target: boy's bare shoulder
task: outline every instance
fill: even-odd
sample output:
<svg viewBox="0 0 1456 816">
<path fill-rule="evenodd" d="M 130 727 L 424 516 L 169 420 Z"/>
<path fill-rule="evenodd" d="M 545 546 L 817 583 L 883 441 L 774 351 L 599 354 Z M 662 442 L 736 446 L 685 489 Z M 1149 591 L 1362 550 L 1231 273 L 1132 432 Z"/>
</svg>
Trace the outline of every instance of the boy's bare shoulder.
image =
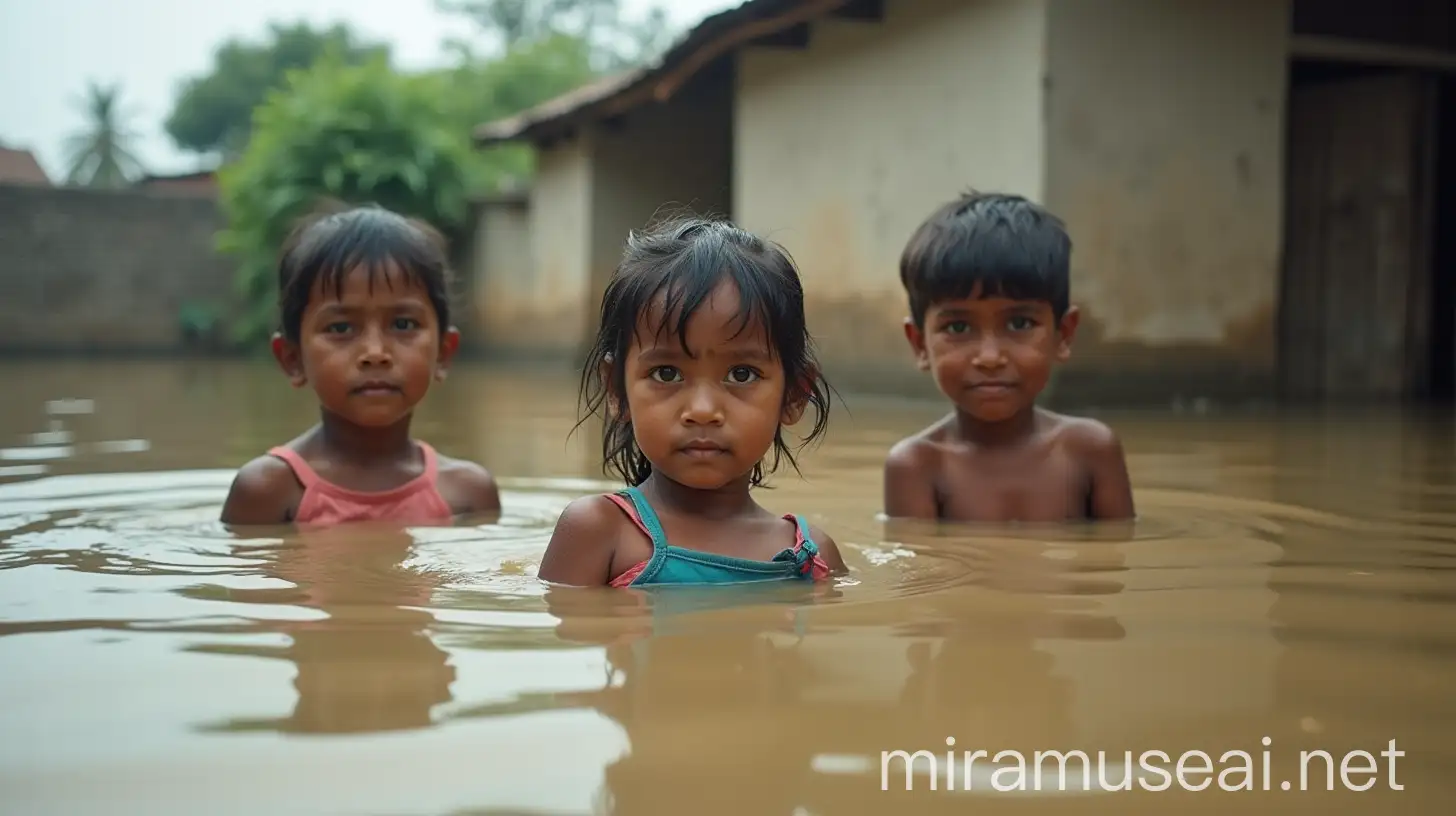
<svg viewBox="0 0 1456 816">
<path fill-rule="evenodd" d="M 450 494 L 459 498 L 461 504 L 466 506 L 464 512 L 477 512 L 499 510 L 501 506 L 498 486 L 491 472 L 477 462 L 438 455 L 438 471 L 442 487 L 447 488 Z"/>
<path fill-rule="evenodd" d="M 1104 423 L 1093 419 L 1063 417 L 1057 443 L 1083 468 L 1090 478 L 1089 517 L 1101 520 L 1129 520 L 1136 517 L 1135 503 L 1122 442 L 1116 433 Z"/>
<path fill-rule="evenodd" d="M 1057 423 L 1055 430 L 1057 437 L 1073 454 L 1091 458 L 1110 456 L 1122 457 L 1123 453 L 1122 444 L 1118 435 L 1110 426 L 1096 419 L 1052 414 L 1047 414 Z"/>
<path fill-rule="evenodd" d="M 898 441 L 887 452 L 885 463 L 885 472 L 923 472 L 937 467 L 946 451 L 948 422 L 953 421 L 949 418 L 941 420 L 914 434 Z"/>
<path fill-rule="evenodd" d="M 221 521 L 226 524 L 264 524 L 287 523 L 302 494 L 302 487 L 290 466 L 281 459 L 270 454 L 263 454 L 249 461 L 239 468 L 231 484 L 221 514 Z"/>
</svg>

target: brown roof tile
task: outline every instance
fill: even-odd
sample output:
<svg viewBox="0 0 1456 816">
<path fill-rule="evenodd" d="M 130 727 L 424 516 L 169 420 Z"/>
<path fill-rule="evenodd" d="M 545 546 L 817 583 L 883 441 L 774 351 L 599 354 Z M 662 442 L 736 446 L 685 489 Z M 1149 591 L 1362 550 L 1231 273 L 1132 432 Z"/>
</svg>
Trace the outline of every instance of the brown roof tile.
<svg viewBox="0 0 1456 816">
<path fill-rule="evenodd" d="M 477 145 L 531 138 L 553 125 L 567 125 L 581 118 L 614 116 L 642 104 L 667 101 L 693 75 L 715 59 L 755 39 L 816 19 L 850 4 L 852 0 L 746 0 L 738 6 L 707 17 L 684 36 L 653 64 L 589 83 L 518 114 L 478 126 L 473 133 Z"/>
<path fill-rule="evenodd" d="M 52 186 L 51 181 L 31 151 L 0 147 L 0 183 L 21 184 L 45 186 Z"/>
</svg>

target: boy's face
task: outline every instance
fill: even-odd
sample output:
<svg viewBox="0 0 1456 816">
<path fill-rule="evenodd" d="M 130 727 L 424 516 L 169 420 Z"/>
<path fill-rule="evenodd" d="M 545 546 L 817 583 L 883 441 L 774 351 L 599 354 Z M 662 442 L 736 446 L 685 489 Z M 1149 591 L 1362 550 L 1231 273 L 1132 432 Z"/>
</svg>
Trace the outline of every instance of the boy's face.
<svg viewBox="0 0 1456 816">
<path fill-rule="evenodd" d="M 274 355 L 296 388 L 311 384 L 324 409 L 358 426 L 383 428 L 402 420 L 423 399 L 433 380 L 442 380 L 460 339 L 453 327 L 442 334 L 426 289 L 391 267 L 370 285 L 368 274 L 358 269 L 346 275 L 337 299 L 317 281 L 300 323 L 299 341 L 296 345 L 276 335 L 273 342 Z"/>
<path fill-rule="evenodd" d="M 981 296 L 978 288 L 967 299 L 936 302 L 927 309 L 922 329 L 907 318 L 904 328 L 921 370 L 930 371 L 939 389 L 970 417 L 986 423 L 1006 420 L 1031 407 L 1047 383 L 1053 364 L 1067 360 L 1079 316 L 1074 306 L 1058 322 L 1048 302 Z"/>
<path fill-rule="evenodd" d="M 735 286 L 723 283 L 695 313 L 686 327 L 686 343 L 692 354 L 684 353 L 682 341 L 670 331 L 654 338 L 652 329 L 662 323 L 661 300 L 645 313 L 624 361 L 626 409 L 638 446 L 656 471 L 683 485 L 704 490 L 715 490 L 747 476 L 772 446 L 781 423 L 794 424 L 802 414 L 803 406 L 784 407 L 785 384 L 782 363 L 771 353 L 767 334 L 755 319 L 740 331 L 739 300 Z"/>
</svg>

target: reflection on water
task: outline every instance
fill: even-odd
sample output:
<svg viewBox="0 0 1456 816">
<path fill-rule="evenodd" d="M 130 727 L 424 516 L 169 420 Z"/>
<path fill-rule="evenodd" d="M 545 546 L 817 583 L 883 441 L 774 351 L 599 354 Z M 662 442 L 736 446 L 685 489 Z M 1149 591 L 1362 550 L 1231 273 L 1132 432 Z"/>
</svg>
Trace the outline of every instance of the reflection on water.
<svg viewBox="0 0 1456 816">
<path fill-rule="evenodd" d="M 804 479 L 782 476 L 764 498 L 773 510 L 802 512 L 835 535 L 855 573 L 834 585 L 640 591 L 544 589 L 533 576 L 556 514 L 575 496 L 602 489 L 591 429 L 567 436 L 576 415 L 571 379 L 547 370 L 459 369 L 421 412 L 418 429 L 445 453 L 483 461 L 500 476 L 506 510 L 501 520 L 446 529 L 351 529 L 230 536 L 214 520 L 235 466 L 311 422 L 313 406 L 266 368 L 230 363 L 5 364 L 0 420 L 0 784 L 6 812 L 462 814 L 466 813 L 779 814 L 1023 812 L 1137 813 L 1253 811 L 1263 813 L 1444 813 L 1456 712 L 1456 436 L 1449 417 L 1307 416 L 1255 421 L 1169 415 L 1108 417 L 1123 432 L 1143 518 L 1126 538 L 1098 529 L 883 529 L 878 519 L 881 456 L 891 442 L 936 416 L 940 408 L 849 396 L 823 447 L 803 457 Z M 985 757 L 965 772 L 965 753 L 1054 751 L 1129 753 L 1204 751 L 1213 761 L 1211 790 L 996 792 L 1000 765 Z M 1374 767 L 1356 755 L 1349 781 L 1370 790 L 1326 792 L 1323 759 L 1308 766 L 1317 792 L 1281 791 L 1279 781 L 1299 782 L 1298 752 L 1317 748 L 1340 760 L 1351 750 L 1369 751 Z M 936 791 L 927 772 L 907 778 L 897 759 L 882 790 L 882 751 L 934 751 L 942 765 Z M 1229 750 L 1251 755 L 1254 791 L 1218 792 Z M 1399 748 L 1392 791 L 1386 748 Z"/>
</svg>

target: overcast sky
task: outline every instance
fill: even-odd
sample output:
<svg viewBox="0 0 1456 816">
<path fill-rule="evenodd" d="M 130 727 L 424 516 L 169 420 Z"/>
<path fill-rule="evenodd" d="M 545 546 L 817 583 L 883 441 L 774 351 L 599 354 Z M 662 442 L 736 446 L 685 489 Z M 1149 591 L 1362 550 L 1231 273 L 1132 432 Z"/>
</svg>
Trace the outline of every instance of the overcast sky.
<svg viewBox="0 0 1456 816">
<path fill-rule="evenodd" d="M 33 149 L 53 181 L 64 177 L 63 139 L 86 124 L 78 105 L 89 81 L 121 84 L 123 107 L 134 114 L 130 121 L 141 134 L 137 150 L 150 171 L 160 173 L 194 170 L 199 159 L 176 150 L 162 128 L 178 84 L 185 78 L 208 70 L 215 47 L 230 37 L 260 37 L 270 21 L 304 20 L 321 26 L 342 20 L 364 37 L 390 43 L 397 64 L 410 68 L 436 65 L 442 60 L 441 42 L 450 36 L 469 37 L 475 33 L 468 21 L 436 12 L 433 0 L 0 0 L 0 145 Z M 679 26 L 692 25 L 706 15 L 738 4 L 739 0 L 669 0 L 663 3 Z M 624 0 L 624 6 L 636 14 L 652 4 L 651 0 Z"/>
</svg>

